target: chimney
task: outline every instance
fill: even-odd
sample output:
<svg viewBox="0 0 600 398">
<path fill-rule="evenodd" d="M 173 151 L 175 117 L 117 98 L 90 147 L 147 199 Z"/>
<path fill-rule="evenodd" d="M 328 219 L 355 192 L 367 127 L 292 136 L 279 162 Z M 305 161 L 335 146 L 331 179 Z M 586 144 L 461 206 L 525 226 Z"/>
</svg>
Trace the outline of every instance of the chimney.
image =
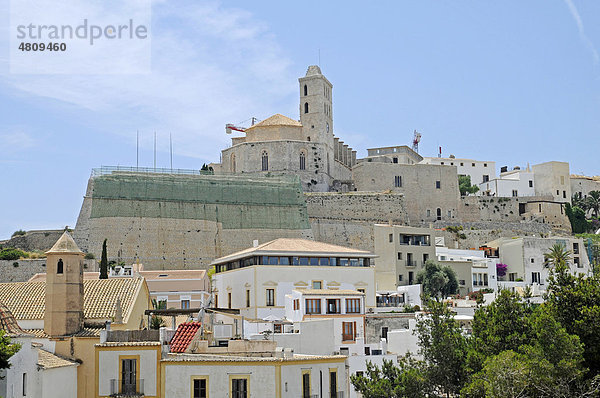
<svg viewBox="0 0 600 398">
<path fill-rule="evenodd" d="M 259 243 L 259 241 L 257 240 L 253 240 L 253 247 L 258 247 Z"/>
</svg>

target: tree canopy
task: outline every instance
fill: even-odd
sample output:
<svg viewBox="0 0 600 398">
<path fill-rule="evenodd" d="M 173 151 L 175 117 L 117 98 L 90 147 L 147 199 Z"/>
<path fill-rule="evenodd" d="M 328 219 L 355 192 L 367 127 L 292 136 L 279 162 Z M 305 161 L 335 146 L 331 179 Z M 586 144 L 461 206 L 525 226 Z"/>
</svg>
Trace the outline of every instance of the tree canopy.
<svg viewBox="0 0 600 398">
<path fill-rule="evenodd" d="M 467 175 L 459 175 L 458 178 L 459 185 L 459 189 L 461 196 L 464 196 L 468 194 L 472 194 L 478 192 L 480 188 L 476 185 L 471 185 L 471 177 Z"/>
<path fill-rule="evenodd" d="M 425 295 L 437 299 L 446 297 L 458 293 L 459 287 L 455 271 L 448 266 L 443 266 L 431 260 L 430 260 L 425 263 L 425 268 L 418 273 L 416 279 L 418 283 L 422 284 L 423 292 Z"/>
</svg>

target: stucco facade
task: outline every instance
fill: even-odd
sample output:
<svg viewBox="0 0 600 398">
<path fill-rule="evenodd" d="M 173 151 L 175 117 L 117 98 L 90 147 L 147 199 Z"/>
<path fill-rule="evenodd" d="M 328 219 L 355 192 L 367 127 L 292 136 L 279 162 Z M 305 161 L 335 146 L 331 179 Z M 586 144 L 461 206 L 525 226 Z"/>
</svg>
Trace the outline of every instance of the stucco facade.
<svg viewBox="0 0 600 398">
<path fill-rule="evenodd" d="M 551 196 L 553 201 L 560 202 L 571 202 L 571 187 L 569 163 L 565 162 L 551 161 L 531 166 L 534 174 L 534 185 L 537 196 Z"/>
</svg>

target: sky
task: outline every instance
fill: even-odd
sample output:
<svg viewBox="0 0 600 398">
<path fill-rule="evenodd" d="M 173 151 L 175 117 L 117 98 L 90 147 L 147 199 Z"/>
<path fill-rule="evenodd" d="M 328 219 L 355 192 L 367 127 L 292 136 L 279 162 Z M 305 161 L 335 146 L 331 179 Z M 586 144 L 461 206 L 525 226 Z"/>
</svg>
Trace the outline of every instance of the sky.
<svg viewBox="0 0 600 398">
<path fill-rule="evenodd" d="M 9 1 L 0 2 L 0 239 L 5 239 L 18 229 L 56 229 L 75 225 L 92 168 L 105 165 L 136 166 L 136 130 L 140 136 L 139 165 L 153 167 L 154 132 L 157 137 L 157 167 L 170 167 L 169 138 L 173 139 L 173 168 L 198 169 L 205 163 L 219 161 L 220 151 L 230 143 L 223 126 L 256 117 L 262 120 L 276 113 L 299 119 L 298 81 L 309 65 L 317 64 L 333 85 L 334 134 L 365 156 L 367 147 L 410 145 L 414 129 L 423 134 L 419 150 L 422 156 L 436 156 L 441 145 L 443 155 L 496 161 L 497 169 L 554 160 L 570 162 L 572 174 L 600 175 L 600 2 L 589 0 L 544 0 L 491 2 L 440 0 L 400 1 L 250 1 L 154 0 L 151 7 L 151 72 L 136 74 L 11 74 L 9 62 Z M 106 2 L 88 0 L 99 8 Z"/>
</svg>

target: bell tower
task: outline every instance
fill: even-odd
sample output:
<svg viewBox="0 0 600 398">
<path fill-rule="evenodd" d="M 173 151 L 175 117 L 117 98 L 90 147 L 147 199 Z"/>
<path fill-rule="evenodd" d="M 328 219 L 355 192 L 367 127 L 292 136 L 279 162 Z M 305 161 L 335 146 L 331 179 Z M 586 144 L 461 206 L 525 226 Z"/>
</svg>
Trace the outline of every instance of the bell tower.
<svg viewBox="0 0 600 398">
<path fill-rule="evenodd" d="M 44 325 L 44 330 L 50 337 L 64 336 L 79 332 L 83 327 L 83 260 L 84 254 L 78 247 L 69 233 L 66 230 L 52 248 L 47 252 L 46 267 L 47 271 L 46 278 L 46 297 Z"/>
<path fill-rule="evenodd" d="M 319 66 L 310 65 L 304 77 L 299 78 L 300 98 L 300 120 L 303 126 L 303 131 L 306 139 L 308 140 L 326 144 L 329 153 L 333 154 L 333 119 L 332 96 L 332 85 L 328 80 L 321 72 Z"/>
</svg>

